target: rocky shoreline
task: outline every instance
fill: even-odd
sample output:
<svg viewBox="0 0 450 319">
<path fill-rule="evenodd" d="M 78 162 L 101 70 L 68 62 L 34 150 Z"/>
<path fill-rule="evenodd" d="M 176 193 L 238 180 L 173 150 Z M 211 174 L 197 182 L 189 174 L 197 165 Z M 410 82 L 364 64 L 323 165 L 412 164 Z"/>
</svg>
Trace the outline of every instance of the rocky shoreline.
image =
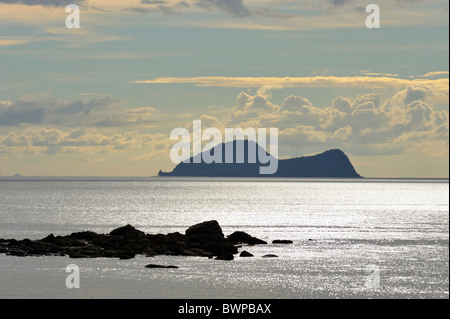
<svg viewBox="0 0 450 319">
<path fill-rule="evenodd" d="M 252 245 L 268 243 L 243 232 L 239 231 L 225 237 L 220 226 L 217 221 L 213 220 L 191 226 L 182 234 L 178 232 L 166 234 L 146 234 L 130 225 L 125 226 L 115 229 L 108 234 L 99 234 L 89 231 L 78 232 L 65 236 L 55 236 L 51 234 L 41 240 L 30 240 L 0 239 L 0 252 L 12 256 L 68 256 L 72 258 L 109 258 L 130 259 L 138 255 L 143 255 L 150 257 L 159 255 L 192 256 L 214 258 L 218 260 L 233 260 L 238 251 L 239 245 L 244 244 Z"/>
</svg>

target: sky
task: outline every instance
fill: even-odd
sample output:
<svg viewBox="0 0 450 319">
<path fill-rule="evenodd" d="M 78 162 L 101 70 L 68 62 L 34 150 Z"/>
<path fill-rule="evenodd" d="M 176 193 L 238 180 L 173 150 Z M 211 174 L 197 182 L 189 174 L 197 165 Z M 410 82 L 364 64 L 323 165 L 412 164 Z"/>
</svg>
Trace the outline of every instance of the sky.
<svg viewBox="0 0 450 319">
<path fill-rule="evenodd" d="M 192 130 L 193 120 L 202 120 L 202 128 L 279 128 L 279 158 L 305 156 L 339 148 L 347 154 L 359 174 L 366 177 L 418 177 L 449 178 L 449 2 L 437 0 L 393 0 L 387 1 L 333 0 L 72 0 L 0 0 L 0 176 L 155 176 L 159 170 L 170 171 L 176 165 L 170 161 L 170 150 L 176 141 L 170 140 L 171 130 L 181 127 Z M 80 6 L 80 28 L 66 28 L 66 6 L 72 3 Z M 373 3 L 380 7 L 380 28 L 366 28 L 366 6 Z"/>
</svg>

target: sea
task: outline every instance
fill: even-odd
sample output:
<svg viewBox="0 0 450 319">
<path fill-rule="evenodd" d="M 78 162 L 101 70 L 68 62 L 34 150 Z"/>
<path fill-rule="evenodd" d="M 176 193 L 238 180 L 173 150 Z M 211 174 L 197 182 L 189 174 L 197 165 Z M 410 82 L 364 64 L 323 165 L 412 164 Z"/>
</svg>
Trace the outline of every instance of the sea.
<svg viewBox="0 0 450 319">
<path fill-rule="evenodd" d="M 239 249 L 252 253 L 254 257 L 244 258 L 237 255 L 232 262 L 198 257 L 166 256 L 147 257 L 141 256 L 129 260 L 107 259 L 71 259 L 67 257 L 16 257 L 0 254 L 0 298 L 57 299 L 61 298 L 194 299 L 268 299 L 427 298 L 449 299 L 449 179 L 326 179 L 200 178 L 152 177 L 146 178 L 0 177 L 0 238 L 39 239 L 51 234 L 63 235 L 86 230 L 103 233 L 128 224 L 150 234 L 177 232 L 184 233 L 189 226 L 208 220 L 217 220 L 226 236 L 238 230 L 267 241 L 267 245 L 244 246 Z M 72 274 L 67 266 L 75 264 L 79 270 L 79 288 L 68 288 L 67 279 Z M 149 269 L 144 266 L 151 264 L 176 265 L 178 269 Z M 278 239 L 292 240 L 293 244 L 283 245 L 271 243 Z M 261 258 L 267 254 L 276 254 L 278 258 Z"/>
</svg>

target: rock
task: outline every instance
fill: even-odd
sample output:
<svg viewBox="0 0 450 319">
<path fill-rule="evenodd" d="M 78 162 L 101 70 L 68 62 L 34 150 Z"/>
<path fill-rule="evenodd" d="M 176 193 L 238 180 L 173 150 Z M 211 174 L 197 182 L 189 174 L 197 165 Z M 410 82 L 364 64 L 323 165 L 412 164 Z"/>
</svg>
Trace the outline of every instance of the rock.
<svg viewBox="0 0 450 319">
<path fill-rule="evenodd" d="M 112 258 L 129 259 L 139 255 L 151 256 L 162 255 L 197 256 L 212 258 L 218 255 L 218 259 L 231 260 L 238 251 L 232 241 L 224 237 L 222 230 L 217 221 L 208 221 L 188 228 L 185 234 L 177 233 L 149 235 L 129 225 L 112 230 L 109 234 L 99 234 L 89 231 L 79 232 L 64 236 L 55 236 L 51 234 L 40 240 L 19 240 L 9 239 L 0 241 L 0 253 L 17 256 L 62 256 L 67 255 L 72 258 Z"/>
<path fill-rule="evenodd" d="M 86 246 L 90 244 L 90 241 L 89 241 L 82 239 L 77 239 L 70 241 L 70 246 L 79 247 L 81 247 Z"/>
<path fill-rule="evenodd" d="M 254 257 L 254 255 L 246 251 L 242 251 L 239 256 L 242 257 Z"/>
<path fill-rule="evenodd" d="M 211 252 L 208 252 L 202 249 L 196 248 L 191 248 L 191 249 L 183 251 L 183 255 L 187 256 L 204 257 L 212 257 L 212 256 Z"/>
<path fill-rule="evenodd" d="M 146 265 L 145 268 L 153 268 L 151 269 L 155 268 L 168 269 L 178 269 L 179 267 L 171 265 L 167 266 L 163 265 L 149 264 L 150 265 Z"/>
<path fill-rule="evenodd" d="M 76 259 L 77 258 L 89 258 L 89 256 L 78 252 L 75 252 L 68 255 L 70 256 L 68 257 Z"/>
<path fill-rule="evenodd" d="M 133 237 L 138 237 L 145 236 L 145 233 L 139 230 L 128 224 L 128 225 L 115 229 L 114 230 L 110 232 L 110 236 L 127 236 L 132 238 Z"/>
<path fill-rule="evenodd" d="M 99 235 L 98 234 L 94 232 L 90 231 L 82 231 L 84 232 L 79 232 L 73 233 L 68 236 L 68 239 L 74 239 L 91 240 Z"/>
<path fill-rule="evenodd" d="M 135 254 L 133 253 L 125 252 L 118 255 L 119 259 L 124 260 L 135 258 Z"/>
<path fill-rule="evenodd" d="M 267 254 L 263 256 L 261 257 L 263 258 L 276 258 L 279 256 L 272 254 Z"/>
<path fill-rule="evenodd" d="M 154 251 L 152 250 L 147 250 L 145 253 L 145 256 L 148 257 L 154 257 L 158 254 Z"/>
<path fill-rule="evenodd" d="M 185 233 L 187 236 L 194 240 L 200 240 L 219 241 L 223 240 L 224 236 L 221 228 L 217 221 L 213 220 L 212 221 L 208 221 L 198 224 L 192 226 L 187 229 Z"/>
<path fill-rule="evenodd" d="M 225 260 L 227 261 L 232 260 L 234 259 L 234 255 L 230 253 L 226 253 L 228 254 L 223 254 L 216 257 L 215 260 Z"/>
<path fill-rule="evenodd" d="M 264 241 L 254 237 L 242 231 L 237 231 L 226 237 L 230 240 L 235 244 L 240 244 L 240 243 L 252 245 L 261 244 L 266 244 L 268 243 Z"/>
<path fill-rule="evenodd" d="M 56 242 L 56 238 L 55 237 L 52 233 L 46 237 L 40 241 L 50 243 L 54 243 Z"/>
<path fill-rule="evenodd" d="M 273 240 L 272 243 L 275 244 L 293 244 L 293 241 L 289 240 Z"/>
</svg>

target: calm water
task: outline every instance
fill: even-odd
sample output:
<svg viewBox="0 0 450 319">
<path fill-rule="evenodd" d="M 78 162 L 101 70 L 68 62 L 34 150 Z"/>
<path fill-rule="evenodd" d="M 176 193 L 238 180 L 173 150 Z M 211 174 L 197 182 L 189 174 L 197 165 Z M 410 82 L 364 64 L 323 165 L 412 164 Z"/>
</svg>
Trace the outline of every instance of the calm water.
<svg viewBox="0 0 450 319">
<path fill-rule="evenodd" d="M 252 258 L 238 258 L 230 262 L 210 260 L 205 258 L 160 256 L 153 258 L 140 257 L 132 260 L 100 259 L 71 259 L 64 257 L 29 257 L 23 258 L 0 255 L 0 298 L 96 298 L 379 298 L 449 298 L 449 181 L 373 180 L 360 181 L 220 179 L 48 179 L 4 179 L 0 180 L 0 238 L 42 238 L 50 233 L 62 235 L 85 230 L 107 233 L 117 227 L 130 224 L 148 233 L 184 232 L 190 225 L 207 220 L 217 219 L 226 235 L 236 230 L 242 230 L 269 242 L 275 239 L 292 239 L 295 245 L 283 246 L 272 245 L 244 247 L 256 256 Z M 65 266 L 75 262 L 81 269 L 81 288 L 69 290 L 65 285 Z M 368 265 L 379 270 L 379 287 L 365 286 L 369 281 Z M 167 270 L 143 268 L 148 263 L 174 264 L 181 268 Z M 278 254 L 278 259 L 261 259 L 267 253 Z"/>
</svg>

